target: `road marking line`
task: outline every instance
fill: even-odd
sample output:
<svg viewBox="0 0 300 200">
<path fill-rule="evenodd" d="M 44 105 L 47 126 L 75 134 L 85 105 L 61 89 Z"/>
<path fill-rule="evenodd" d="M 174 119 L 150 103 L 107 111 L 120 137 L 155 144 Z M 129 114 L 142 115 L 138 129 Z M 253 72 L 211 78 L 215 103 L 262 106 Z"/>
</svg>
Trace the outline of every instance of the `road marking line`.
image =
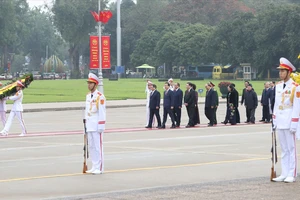
<svg viewBox="0 0 300 200">
<path fill-rule="evenodd" d="M 77 130 L 73 131 L 63 131 L 43 132 L 35 132 L 27 134 L 26 138 L 27 137 L 31 137 L 46 136 L 50 136 L 69 135 L 74 135 L 83 134 L 83 130 Z M 106 129 L 105 133 L 113 133 L 130 132 L 149 131 L 165 131 L 170 129 L 163 129 L 165 130 L 157 129 L 149 129 L 138 127 L 134 127 L 136 128 L 126 128 L 110 129 Z M 254 125 L 250 125 L 244 124 L 243 123 L 238 125 L 232 126 L 227 126 L 223 125 L 214 127 L 212 128 L 214 129 L 218 129 L 226 127 L 227 128 L 233 128 L 235 129 L 245 125 L 254 127 L 260 127 L 266 125 L 262 123 L 260 124 L 258 123 Z M 180 128 L 174 129 L 172 130 L 179 131 L 185 130 L 187 131 L 195 129 L 200 129 L 198 128 L 205 129 L 211 129 L 212 127 L 208 127 L 204 124 L 201 124 L 201 125 L 187 129 L 182 126 Z M 0 139 L 9 138 L 21 138 L 16 134 L 10 134 L 7 136 L 0 136 Z"/>
<path fill-rule="evenodd" d="M 186 167 L 193 167 L 209 165 L 223 164 L 234 163 L 247 162 L 265 160 L 271 159 L 269 157 L 267 158 L 252 158 L 248 159 L 232 160 L 217 161 L 202 163 L 187 164 L 177 165 L 163 166 L 151 167 L 135 168 L 127 169 L 111 170 L 105 171 L 105 175 L 107 173 L 119 173 L 124 172 L 141 171 L 145 171 L 163 169 L 170 169 Z M 0 183 L 9 182 L 13 182 L 31 180 L 40 179 L 53 178 L 66 177 L 77 176 L 81 176 L 85 174 L 81 173 L 73 173 L 71 174 L 66 174 L 50 175 L 44 176 L 28 177 L 20 178 L 4 179 L 0 180 Z"/>
<path fill-rule="evenodd" d="M 193 154 L 202 154 L 213 155 L 217 155 L 236 156 L 240 156 L 244 157 L 247 156 L 256 157 L 267 156 L 269 155 L 257 154 L 250 154 L 244 153 L 246 154 L 236 153 L 217 152 L 203 151 L 205 150 L 193 151 L 189 151 L 184 148 L 150 148 L 138 147 L 116 146 L 106 146 L 112 148 L 126 149 L 141 150 L 140 152 L 145 151 L 157 151 L 168 152 L 179 153 L 186 154 L 184 153 Z M 233 145 L 223 145 L 226 146 L 235 146 Z M 200 145 L 199 148 L 201 147 Z M 214 146 L 213 144 L 212 146 Z"/>
</svg>

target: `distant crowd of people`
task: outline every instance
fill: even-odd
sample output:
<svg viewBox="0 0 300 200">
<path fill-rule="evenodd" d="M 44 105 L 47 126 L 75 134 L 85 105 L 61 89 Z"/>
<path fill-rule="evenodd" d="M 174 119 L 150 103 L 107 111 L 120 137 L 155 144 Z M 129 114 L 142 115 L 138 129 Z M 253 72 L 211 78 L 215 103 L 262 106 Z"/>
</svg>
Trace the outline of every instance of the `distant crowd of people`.
<svg viewBox="0 0 300 200">
<path fill-rule="evenodd" d="M 145 92 L 147 93 L 146 118 L 146 128 L 152 128 L 157 120 L 157 124 L 156 128 L 165 129 L 168 117 L 171 121 L 171 128 L 175 128 L 181 126 L 181 117 L 183 104 L 186 108 L 188 116 L 188 122 L 185 128 L 193 127 L 198 124 L 200 124 L 200 119 L 198 105 L 198 93 L 196 90 L 196 85 L 188 81 L 184 93 L 180 87 L 180 83 L 174 83 L 172 77 L 164 84 L 163 105 L 163 116 L 162 121 L 160 115 L 160 107 L 161 95 L 157 88 L 157 86 L 149 80 L 147 80 L 146 88 Z M 234 125 L 240 123 L 239 102 L 239 93 L 235 88 L 235 84 L 233 83 L 228 86 L 227 101 L 227 106 L 225 118 L 221 123 Z M 244 105 L 246 109 L 246 119 L 245 123 L 254 124 L 255 122 L 255 114 L 258 104 L 257 94 L 253 88 L 252 84 L 245 80 L 245 87 L 242 92 L 241 105 Z M 213 126 L 217 124 L 217 119 L 216 114 L 219 104 L 218 92 L 214 89 L 215 85 L 211 82 L 210 82 L 205 85 L 206 92 L 205 101 L 205 115 L 209 122 L 207 126 Z M 270 123 L 271 117 L 273 106 L 272 104 L 274 96 L 274 88 L 275 82 L 265 82 L 265 88 L 262 92 L 261 101 L 262 110 L 263 114 L 260 122 Z"/>
</svg>

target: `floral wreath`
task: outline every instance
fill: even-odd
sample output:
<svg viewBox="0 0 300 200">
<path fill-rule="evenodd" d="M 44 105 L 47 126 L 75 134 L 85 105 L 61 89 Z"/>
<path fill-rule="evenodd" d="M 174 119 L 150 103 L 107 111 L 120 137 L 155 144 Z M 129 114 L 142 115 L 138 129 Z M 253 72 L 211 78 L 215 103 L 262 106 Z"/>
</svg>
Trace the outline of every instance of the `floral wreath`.
<svg viewBox="0 0 300 200">
<path fill-rule="evenodd" d="M 16 88 L 18 79 L 13 79 L 12 81 L 5 84 L 4 84 L 0 90 L 0 99 L 14 95 L 17 91 Z M 33 80 L 33 75 L 31 74 L 25 74 L 25 75 L 20 78 L 22 79 L 19 79 L 23 84 L 25 88 L 27 88 Z"/>
</svg>

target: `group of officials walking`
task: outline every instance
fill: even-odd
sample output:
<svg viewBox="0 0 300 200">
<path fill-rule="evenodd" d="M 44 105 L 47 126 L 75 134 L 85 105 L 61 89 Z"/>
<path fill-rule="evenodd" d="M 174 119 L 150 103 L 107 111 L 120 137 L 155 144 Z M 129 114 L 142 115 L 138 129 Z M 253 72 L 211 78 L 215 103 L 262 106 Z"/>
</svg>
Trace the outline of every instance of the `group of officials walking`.
<svg viewBox="0 0 300 200">
<path fill-rule="evenodd" d="M 171 128 L 180 127 L 181 121 L 182 105 L 185 105 L 189 119 L 186 128 L 193 127 L 198 124 L 200 124 L 200 118 L 198 106 L 198 93 L 196 90 L 196 85 L 190 82 L 186 83 L 186 89 L 184 95 L 179 83 L 173 83 L 173 79 L 169 79 L 164 85 L 163 104 L 163 120 L 161 123 L 160 113 L 159 115 L 161 95 L 157 88 L 158 87 L 149 80 L 147 80 L 146 90 L 147 96 L 146 113 L 147 119 L 145 128 L 152 128 L 154 125 L 154 121 L 157 120 L 157 127 L 155 128 L 165 129 L 168 116 L 171 121 Z M 217 91 L 214 90 L 214 84 L 211 82 L 205 85 L 206 89 L 205 111 L 205 115 L 209 120 L 208 126 L 212 126 L 217 123 L 216 117 L 216 113 L 218 105 L 219 104 Z"/>
<path fill-rule="evenodd" d="M 275 182 L 284 182 L 289 183 L 294 182 L 297 175 L 297 163 L 296 138 L 300 140 L 300 125 L 299 121 L 300 109 L 300 86 L 291 77 L 292 72 L 296 70 L 292 63 L 285 58 L 280 58 L 279 75 L 281 81 L 270 88 L 266 86 L 263 92 L 261 102 L 260 102 L 263 107 L 263 116 L 262 121 L 267 123 L 271 121 L 270 116 L 272 116 L 272 124 L 273 130 L 277 130 L 280 142 L 281 150 L 281 175 L 271 180 Z M 149 109 L 150 115 L 146 128 L 152 128 L 154 114 L 158 123 L 158 128 L 165 128 L 166 120 L 169 114 L 172 124 L 171 128 L 179 127 L 181 122 L 181 113 L 182 105 L 186 106 L 189 119 L 188 123 L 186 127 L 192 127 L 200 123 L 197 102 L 198 95 L 196 90 L 196 86 L 192 83 L 188 82 L 186 86 L 186 90 L 183 98 L 183 92 L 180 88 L 180 83 L 173 84 L 173 80 L 170 80 L 164 84 L 164 98 L 163 108 L 164 106 L 163 122 L 161 123 L 159 112 L 160 106 L 160 94 L 156 89 L 156 85 L 149 81 L 147 82 L 147 86 L 150 96 L 149 96 L 147 109 Z M 228 85 L 227 104 L 227 110 L 225 119 L 222 123 L 229 123 L 233 124 L 240 123 L 240 116 L 238 108 L 239 102 L 239 95 L 234 84 Z M 210 82 L 205 85 L 206 90 L 205 109 L 205 114 L 209 121 L 208 126 L 212 126 L 217 123 L 216 118 L 216 111 L 218 107 L 218 98 L 217 93 L 214 89 L 214 84 Z M 247 119 L 246 123 L 255 123 L 255 109 L 257 108 L 258 102 L 256 93 L 248 81 L 243 92 L 241 104 L 245 103 Z M 185 101 L 182 103 L 182 98 Z"/>
</svg>

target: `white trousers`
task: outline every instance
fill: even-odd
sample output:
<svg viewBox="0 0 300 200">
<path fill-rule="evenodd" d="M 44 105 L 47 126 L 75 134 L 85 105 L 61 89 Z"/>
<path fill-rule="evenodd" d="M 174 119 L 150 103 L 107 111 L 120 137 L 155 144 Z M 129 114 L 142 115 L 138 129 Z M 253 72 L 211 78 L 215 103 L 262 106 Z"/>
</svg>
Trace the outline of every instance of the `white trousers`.
<svg viewBox="0 0 300 200">
<path fill-rule="evenodd" d="M 8 133 L 11 126 L 13 120 L 15 116 L 16 116 L 21 126 L 22 132 L 22 134 L 27 134 L 26 127 L 25 129 L 25 124 L 23 118 L 22 112 L 20 111 L 11 111 L 3 129 L 5 133 Z"/>
<path fill-rule="evenodd" d="M 104 171 L 104 167 L 103 150 L 103 133 L 95 132 L 88 132 L 88 139 L 89 155 L 92 161 L 93 168 L 96 169 L 100 170 L 102 172 Z"/>
<path fill-rule="evenodd" d="M 150 109 L 147 105 L 146 108 L 146 126 L 150 125 L 149 124 L 150 116 Z M 153 119 L 152 126 L 154 126 L 156 117 L 155 116 L 154 114 Z"/>
<path fill-rule="evenodd" d="M 0 111 L 0 116 L 3 126 L 4 127 L 6 123 L 6 112 L 4 111 Z"/>
<path fill-rule="evenodd" d="M 281 150 L 281 164 L 282 170 L 281 175 L 285 177 L 296 177 L 297 175 L 297 158 L 296 145 L 296 141 L 295 134 L 293 134 L 287 129 L 278 129 L 278 134 L 280 142 Z"/>
</svg>

